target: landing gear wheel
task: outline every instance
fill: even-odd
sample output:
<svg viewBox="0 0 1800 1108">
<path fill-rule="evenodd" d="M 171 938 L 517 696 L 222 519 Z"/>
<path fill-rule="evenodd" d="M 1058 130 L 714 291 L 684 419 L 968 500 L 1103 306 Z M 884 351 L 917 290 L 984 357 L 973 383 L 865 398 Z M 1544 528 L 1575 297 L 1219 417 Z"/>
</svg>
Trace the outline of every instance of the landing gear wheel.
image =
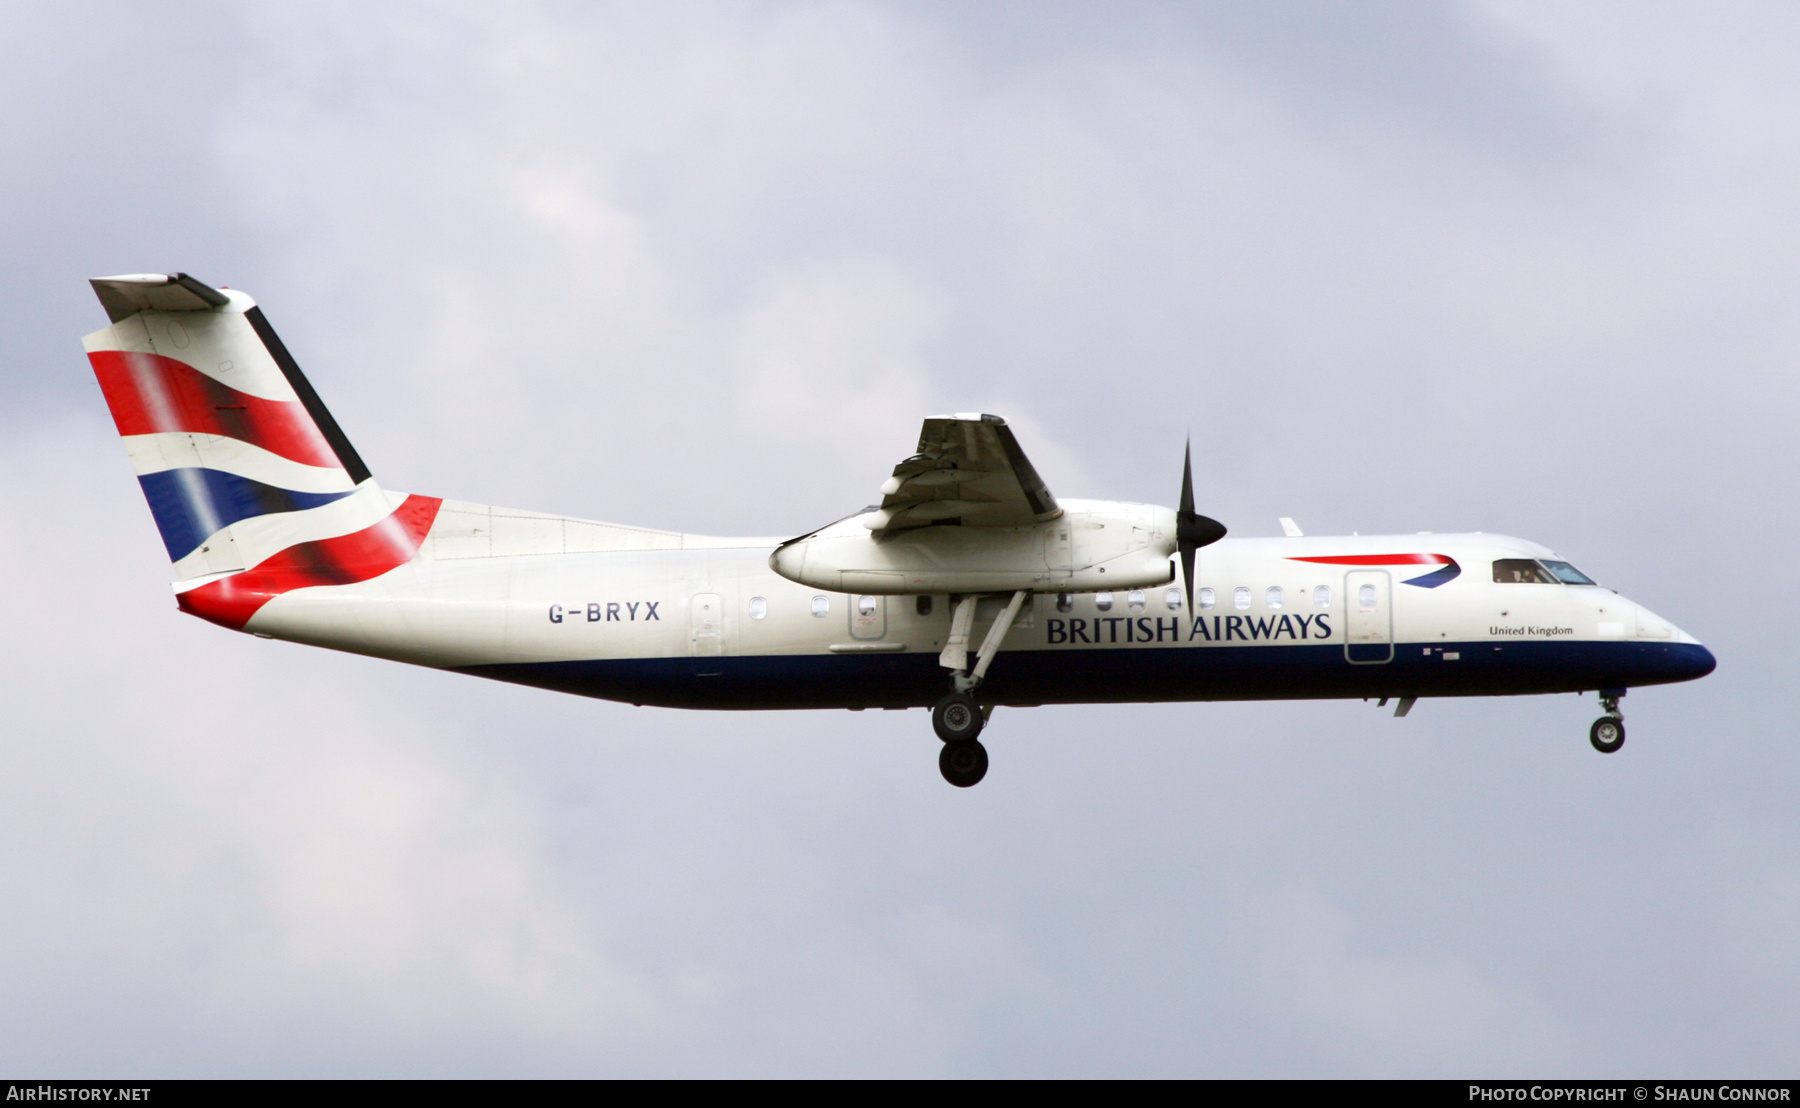
<svg viewBox="0 0 1800 1108">
<path fill-rule="evenodd" d="M 949 694 L 937 703 L 932 712 L 932 724 L 937 735 L 945 744 L 975 739 L 983 728 L 985 721 L 980 707 L 972 696 L 961 692 Z"/>
<path fill-rule="evenodd" d="M 1595 721 L 1590 730 L 1590 742 L 1597 751 L 1609 754 L 1618 751 L 1625 742 L 1625 730 L 1622 720 L 1611 716 L 1605 716 Z"/>
<path fill-rule="evenodd" d="M 988 755 L 982 744 L 972 738 L 945 742 L 941 749 L 939 759 L 940 771 L 947 782 L 959 788 L 971 787 L 983 779 L 988 767 Z"/>
</svg>

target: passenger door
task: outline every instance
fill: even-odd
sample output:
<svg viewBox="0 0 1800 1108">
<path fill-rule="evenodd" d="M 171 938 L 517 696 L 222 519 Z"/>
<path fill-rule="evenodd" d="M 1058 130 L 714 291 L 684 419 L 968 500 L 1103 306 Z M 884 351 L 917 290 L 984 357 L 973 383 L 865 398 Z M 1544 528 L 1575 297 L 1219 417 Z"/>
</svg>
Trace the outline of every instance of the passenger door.
<svg viewBox="0 0 1800 1108">
<path fill-rule="evenodd" d="M 1385 571 L 1352 571 L 1345 576 L 1346 615 L 1345 659 L 1352 664 L 1379 664 L 1391 661 L 1393 654 L 1390 574 Z"/>
<path fill-rule="evenodd" d="M 692 597 L 690 604 L 691 632 L 691 654 L 695 657 L 716 657 L 722 655 L 722 600 L 718 594 L 702 593 Z"/>
</svg>

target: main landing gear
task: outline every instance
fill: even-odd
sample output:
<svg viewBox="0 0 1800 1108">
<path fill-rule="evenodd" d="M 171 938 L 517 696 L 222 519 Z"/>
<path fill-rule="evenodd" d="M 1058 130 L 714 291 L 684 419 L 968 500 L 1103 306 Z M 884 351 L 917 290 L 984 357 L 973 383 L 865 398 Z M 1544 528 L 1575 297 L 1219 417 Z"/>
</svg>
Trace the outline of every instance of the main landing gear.
<svg viewBox="0 0 1800 1108">
<path fill-rule="evenodd" d="M 979 596 L 971 595 L 956 597 L 949 637 L 940 656 L 940 664 L 951 671 L 952 691 L 938 702 L 932 713 L 933 729 L 944 744 L 939 757 L 939 770 L 949 784 L 966 789 L 983 779 L 988 767 L 988 754 L 977 738 L 986 724 L 986 714 L 972 693 L 981 684 L 992 661 L 1030 592 L 1022 589 L 1012 594 L 1006 608 L 997 615 L 981 646 L 972 669 L 968 666 L 968 644 Z"/>
<path fill-rule="evenodd" d="M 966 739 L 946 743 L 942 746 L 939 757 L 939 769 L 945 780 L 954 786 L 964 788 L 974 786 L 985 776 L 989 761 L 986 749 L 977 739 Z"/>
<path fill-rule="evenodd" d="M 1600 691 L 1601 704 L 1607 714 L 1596 720 L 1590 730 L 1590 742 L 1597 751 L 1608 754 L 1616 752 L 1623 746 L 1626 736 L 1622 714 L 1619 708 L 1619 699 L 1626 694 L 1624 689 L 1609 689 Z"/>
<path fill-rule="evenodd" d="M 944 742 L 973 741 L 984 727 L 983 713 L 973 696 L 964 692 L 953 692 L 939 701 L 932 711 L 932 723 L 937 736 Z"/>
<path fill-rule="evenodd" d="M 946 781 L 955 786 L 965 788 L 975 785 L 984 777 L 988 767 L 988 754 L 977 738 L 985 725 L 984 711 L 968 692 L 952 692 L 939 701 L 932 711 L 933 728 L 943 744 L 939 758 L 939 769 Z"/>
</svg>

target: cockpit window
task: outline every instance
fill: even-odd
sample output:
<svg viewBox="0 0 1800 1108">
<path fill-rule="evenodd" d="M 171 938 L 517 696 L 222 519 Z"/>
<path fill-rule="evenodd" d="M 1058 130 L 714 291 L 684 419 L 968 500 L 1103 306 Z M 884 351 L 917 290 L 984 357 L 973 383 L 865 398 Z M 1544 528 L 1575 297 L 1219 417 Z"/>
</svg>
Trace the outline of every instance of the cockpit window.
<svg viewBox="0 0 1800 1108">
<path fill-rule="evenodd" d="M 1573 585 L 1596 585 L 1594 581 L 1567 562 L 1546 560 L 1541 563 L 1553 575 L 1563 583 Z"/>
<path fill-rule="evenodd" d="M 1500 559 L 1493 562 L 1493 580 L 1498 583 L 1557 583 L 1556 579 L 1534 559 Z"/>
<path fill-rule="evenodd" d="M 1516 559 L 1498 559 L 1493 564 L 1493 580 L 1500 583 L 1534 583 L 1580 585 L 1596 585 L 1594 581 L 1567 562 L 1550 560 Z"/>
</svg>

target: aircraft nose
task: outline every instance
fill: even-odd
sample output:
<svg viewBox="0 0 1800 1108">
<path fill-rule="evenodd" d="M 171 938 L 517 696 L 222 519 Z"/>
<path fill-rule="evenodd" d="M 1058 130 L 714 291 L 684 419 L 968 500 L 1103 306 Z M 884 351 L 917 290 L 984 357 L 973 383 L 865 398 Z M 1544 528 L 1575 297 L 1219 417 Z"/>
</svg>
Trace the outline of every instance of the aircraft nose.
<svg viewBox="0 0 1800 1108">
<path fill-rule="evenodd" d="M 1693 636 L 1677 627 L 1669 621 L 1638 604 L 1637 609 L 1637 634 L 1638 664 L 1644 669 L 1644 683 L 1678 682 L 1698 679 L 1712 673 L 1718 664 L 1715 656 Z"/>
<path fill-rule="evenodd" d="M 1678 656 L 1676 660 L 1677 680 L 1691 680 L 1701 678 L 1713 672 L 1716 667 L 1716 658 L 1706 647 L 1696 642 L 1688 642 L 1677 645 Z"/>
</svg>

